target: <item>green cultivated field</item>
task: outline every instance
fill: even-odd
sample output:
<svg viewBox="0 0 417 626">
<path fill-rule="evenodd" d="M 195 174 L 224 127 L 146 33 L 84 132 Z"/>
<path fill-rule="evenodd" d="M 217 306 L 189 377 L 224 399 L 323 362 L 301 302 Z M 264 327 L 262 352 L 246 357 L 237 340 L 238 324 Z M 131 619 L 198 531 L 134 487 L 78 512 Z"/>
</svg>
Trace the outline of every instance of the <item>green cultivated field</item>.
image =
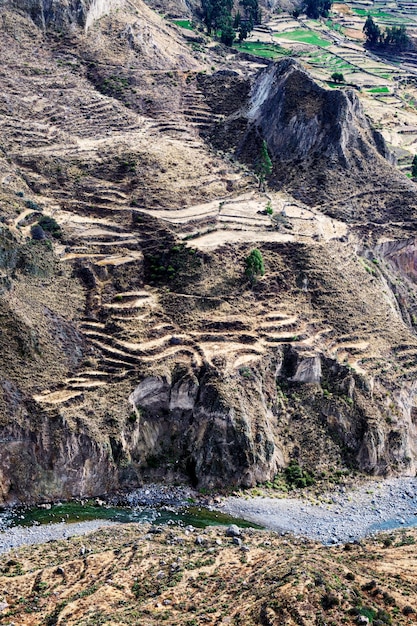
<svg viewBox="0 0 417 626">
<path fill-rule="evenodd" d="M 395 23 L 400 24 L 405 24 L 410 22 L 404 17 L 378 10 L 368 10 L 357 8 L 352 8 L 352 12 L 361 17 L 365 17 L 369 14 L 378 21 L 385 22 Z"/>
<path fill-rule="evenodd" d="M 322 47 L 332 46 L 331 42 L 321 37 L 316 33 L 309 30 L 296 29 L 296 30 L 288 32 L 282 33 L 275 33 L 274 37 L 290 40 Z"/>
<path fill-rule="evenodd" d="M 332 71 L 354 71 L 355 67 L 351 63 L 333 55 L 326 52 L 321 53 L 319 52 L 312 52 L 304 56 L 310 63 L 327 68 Z"/>
<path fill-rule="evenodd" d="M 188 29 L 189 30 L 193 30 L 192 22 L 189 20 L 173 20 L 173 23 L 182 28 Z"/>
<path fill-rule="evenodd" d="M 234 47 L 240 51 L 249 53 L 265 58 L 274 59 L 291 54 L 292 52 L 278 45 L 264 43 L 258 42 L 244 42 L 234 44 Z"/>
<path fill-rule="evenodd" d="M 369 93 L 388 93 L 390 92 L 389 88 L 385 86 L 380 86 L 382 87 L 377 87 L 371 88 L 366 91 Z"/>
</svg>

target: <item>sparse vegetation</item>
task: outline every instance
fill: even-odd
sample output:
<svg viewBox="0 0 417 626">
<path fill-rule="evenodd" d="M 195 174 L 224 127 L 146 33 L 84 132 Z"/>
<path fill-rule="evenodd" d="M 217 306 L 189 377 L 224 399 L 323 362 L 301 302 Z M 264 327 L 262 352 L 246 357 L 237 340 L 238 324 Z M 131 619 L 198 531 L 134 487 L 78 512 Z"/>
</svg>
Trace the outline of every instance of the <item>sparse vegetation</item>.
<svg viewBox="0 0 417 626">
<path fill-rule="evenodd" d="M 248 255 L 245 260 L 245 274 L 250 281 L 253 282 L 260 276 L 262 276 L 265 274 L 265 270 L 263 258 L 261 252 L 255 248 Z"/>
<path fill-rule="evenodd" d="M 306 603 L 312 614 L 320 616 L 316 623 L 360 623 L 358 617 L 366 618 L 373 625 L 408 624 L 415 614 L 413 607 L 415 596 L 412 574 L 395 577 L 384 576 L 384 569 L 400 558 L 402 569 L 413 563 L 413 552 L 401 553 L 394 548 L 392 554 L 383 549 L 377 537 L 361 545 L 349 544 L 349 551 L 344 546 L 324 547 L 304 540 L 245 528 L 242 533 L 245 550 L 225 536 L 224 529 L 214 528 L 201 532 L 196 529 L 191 532 L 170 526 L 149 528 L 133 524 L 104 530 L 91 535 L 23 549 L 19 555 L 20 572 L 16 573 L 16 565 L 6 565 L 11 559 L 6 554 L 1 557 L 0 570 L 14 570 L 13 583 L 4 573 L 0 583 L 0 593 L 7 593 L 8 606 L 3 612 L 4 621 L 22 622 L 33 611 L 38 622 L 53 625 L 64 619 L 70 625 L 119 623 L 135 625 L 140 617 L 175 626 L 222 620 L 224 615 L 231 615 L 237 625 L 265 623 L 264 616 L 288 616 L 300 623 Z M 369 569 L 375 570 L 370 584 L 358 585 L 356 579 L 369 580 Z M 401 600 L 398 606 L 389 603 L 394 591 Z M 70 571 L 71 575 L 64 579 L 60 572 Z M 256 585 L 247 585 L 250 579 L 256 580 Z M 81 545 L 86 555 L 80 555 Z M 370 562 L 371 553 L 377 558 Z M 59 597 L 64 589 L 65 599 Z"/>
<path fill-rule="evenodd" d="M 313 475 L 309 472 L 301 467 L 296 461 L 292 461 L 289 465 L 285 470 L 285 477 L 288 485 L 292 488 L 302 488 L 314 485 L 315 481 Z"/>
<path fill-rule="evenodd" d="M 263 191 L 265 188 L 265 182 L 267 178 L 272 172 L 273 167 L 271 157 L 270 157 L 266 141 L 263 139 L 261 146 L 259 155 L 255 165 L 255 169 L 258 179 L 259 185 L 259 189 Z"/>
<path fill-rule="evenodd" d="M 61 228 L 54 218 L 49 216 L 43 215 L 38 221 L 38 225 L 46 232 L 51 234 L 55 238 L 60 238 L 62 234 Z"/>
</svg>

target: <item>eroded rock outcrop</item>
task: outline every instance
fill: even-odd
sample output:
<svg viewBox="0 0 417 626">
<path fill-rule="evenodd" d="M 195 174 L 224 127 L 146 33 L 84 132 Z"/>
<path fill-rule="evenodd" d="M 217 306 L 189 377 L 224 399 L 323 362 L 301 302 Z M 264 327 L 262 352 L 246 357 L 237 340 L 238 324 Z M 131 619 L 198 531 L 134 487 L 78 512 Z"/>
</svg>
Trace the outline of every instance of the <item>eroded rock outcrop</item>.
<svg viewBox="0 0 417 626">
<path fill-rule="evenodd" d="M 58 415 L 43 414 L 32 404 L 27 405 L 23 400 L 16 406 L 20 414 L 6 426 L 1 428 L 0 485 L 0 504 L 21 502 L 32 503 L 64 498 L 68 499 L 81 495 L 101 494 L 114 491 L 118 485 L 118 473 L 110 445 L 100 442 L 81 423 L 77 425 L 68 423 Z"/>
<path fill-rule="evenodd" d="M 252 88 L 247 115 L 249 122 L 257 128 L 265 139 L 275 160 L 286 163 L 311 159 L 315 157 L 328 160 L 330 167 L 337 165 L 346 168 L 359 165 L 358 159 L 376 158 L 376 152 L 386 158 L 390 157 L 382 136 L 370 126 L 357 97 L 353 90 L 328 90 L 319 86 L 300 65 L 290 58 L 278 64 L 270 64 L 259 76 Z"/>
<path fill-rule="evenodd" d="M 6 6 L 8 4 L 27 12 L 32 19 L 38 26 L 44 30 L 50 27 L 58 30 L 65 29 L 71 26 L 79 26 L 87 29 L 97 20 L 101 17 L 117 7 L 122 5 L 123 0 L 8 0 L 2 3 Z"/>
<path fill-rule="evenodd" d="M 274 432 L 273 424 L 275 418 L 266 399 L 270 392 L 267 387 L 271 385 L 271 371 L 264 380 L 254 374 L 250 386 L 241 393 L 230 393 L 229 386 L 237 383 L 213 369 L 202 371 L 198 377 L 189 372 L 180 376 L 174 372 L 165 376 L 145 378 L 135 389 L 129 399 L 138 415 L 138 436 L 135 444 L 129 452 L 133 461 L 147 463 L 142 454 L 152 457 L 154 465 L 159 463 L 165 474 L 167 458 L 174 459 L 178 467 L 196 486 L 221 486 L 226 475 L 230 484 L 250 485 L 269 476 L 285 463 L 283 450 Z M 145 451 L 144 439 L 153 445 Z"/>
<path fill-rule="evenodd" d="M 326 89 L 317 84 L 303 67 L 293 59 L 286 59 L 278 63 L 272 63 L 258 73 L 242 106 L 231 114 L 212 132 L 211 139 L 216 146 L 229 150 L 233 148 L 237 157 L 256 169 L 260 156 L 261 142 L 265 139 L 274 167 L 268 183 L 272 186 L 283 187 L 308 204 L 324 204 L 326 212 L 350 221 L 365 217 L 373 220 L 403 218 L 417 209 L 417 197 L 412 183 L 392 167 L 393 159 L 381 134 L 371 126 L 354 89 Z M 375 193 L 375 188 L 385 189 L 381 194 Z"/>
</svg>

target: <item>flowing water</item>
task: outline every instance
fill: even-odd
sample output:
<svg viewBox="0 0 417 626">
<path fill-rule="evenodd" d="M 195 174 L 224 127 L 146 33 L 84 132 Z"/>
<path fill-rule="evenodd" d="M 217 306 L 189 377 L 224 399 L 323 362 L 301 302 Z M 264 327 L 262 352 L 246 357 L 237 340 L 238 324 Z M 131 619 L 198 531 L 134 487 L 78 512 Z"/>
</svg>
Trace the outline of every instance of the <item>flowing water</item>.
<svg viewBox="0 0 417 626">
<path fill-rule="evenodd" d="M 105 520 L 123 523 L 150 523 L 156 525 L 174 524 L 182 526 L 191 525 L 198 528 L 203 528 L 214 525 L 229 525 L 233 523 L 241 527 L 254 527 L 254 524 L 241 519 L 237 519 L 229 515 L 203 507 L 198 506 L 149 508 L 139 507 L 125 507 L 99 506 L 92 502 L 70 502 L 66 503 L 23 509 L 6 510 L 0 514 L 0 531 L 16 526 L 28 526 L 64 522 L 69 523 L 97 520 Z"/>
</svg>

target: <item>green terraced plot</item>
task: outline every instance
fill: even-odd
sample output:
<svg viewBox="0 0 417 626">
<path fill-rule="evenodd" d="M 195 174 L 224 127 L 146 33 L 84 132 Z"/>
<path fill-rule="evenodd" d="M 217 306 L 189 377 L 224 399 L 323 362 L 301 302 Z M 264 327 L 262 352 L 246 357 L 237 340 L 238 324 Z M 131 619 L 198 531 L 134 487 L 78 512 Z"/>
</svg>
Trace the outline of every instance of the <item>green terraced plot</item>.
<svg viewBox="0 0 417 626">
<path fill-rule="evenodd" d="M 369 14 L 373 17 L 392 17 L 391 14 L 382 11 L 376 10 L 369 10 L 358 8 L 352 8 L 352 11 L 359 16 L 361 16 L 365 17 Z"/>
<path fill-rule="evenodd" d="M 191 21 L 189 20 L 173 20 L 173 23 L 182 28 L 190 30 L 193 30 L 193 26 Z"/>
<path fill-rule="evenodd" d="M 334 22 L 330 19 L 329 18 L 326 22 L 326 25 L 329 29 L 334 30 L 340 33 L 343 33 L 343 30 L 342 25 L 336 22 Z"/>
<path fill-rule="evenodd" d="M 378 87 L 367 89 L 368 94 L 369 93 L 389 93 L 389 88 L 385 86 L 380 86 L 382 87 Z"/>
<path fill-rule="evenodd" d="M 402 24 L 405 23 L 409 23 L 409 20 L 406 18 L 382 11 L 376 10 L 367 10 L 359 8 L 352 8 L 352 11 L 357 15 L 361 17 L 365 17 L 369 14 L 378 21 Z"/>
<path fill-rule="evenodd" d="M 309 30 L 296 29 L 296 30 L 283 33 L 275 33 L 273 37 L 281 38 L 285 39 L 322 47 L 327 47 L 333 44 L 329 41 L 324 39 L 314 32 Z"/>
<path fill-rule="evenodd" d="M 274 59 L 281 56 L 286 56 L 291 54 L 292 52 L 278 45 L 261 43 L 259 42 L 245 42 L 235 44 L 234 47 L 240 51 L 249 53 L 265 58 Z"/>
<path fill-rule="evenodd" d="M 347 61 L 328 53 L 322 54 L 313 53 L 309 54 L 305 57 L 309 63 L 315 64 L 320 66 L 324 69 L 334 70 L 353 71 L 355 70 L 355 67 Z"/>
</svg>

